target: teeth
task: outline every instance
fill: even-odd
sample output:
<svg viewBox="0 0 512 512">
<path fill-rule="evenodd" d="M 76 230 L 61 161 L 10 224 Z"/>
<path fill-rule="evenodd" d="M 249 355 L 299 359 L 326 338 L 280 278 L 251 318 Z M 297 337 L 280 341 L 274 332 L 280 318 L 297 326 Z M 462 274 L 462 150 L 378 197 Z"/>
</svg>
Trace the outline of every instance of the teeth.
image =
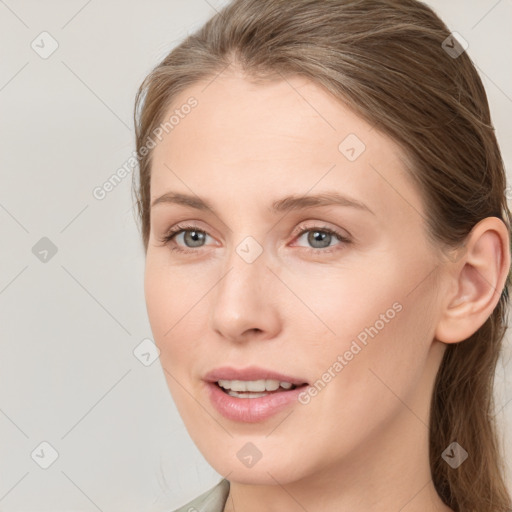
<svg viewBox="0 0 512 512">
<path fill-rule="evenodd" d="M 271 379 L 262 379 L 260 380 L 249 381 L 233 380 L 219 380 L 218 383 L 223 389 L 239 392 L 254 392 L 254 393 L 277 390 L 280 386 L 284 389 L 291 389 L 293 385 L 288 382 L 282 382 Z"/>
</svg>

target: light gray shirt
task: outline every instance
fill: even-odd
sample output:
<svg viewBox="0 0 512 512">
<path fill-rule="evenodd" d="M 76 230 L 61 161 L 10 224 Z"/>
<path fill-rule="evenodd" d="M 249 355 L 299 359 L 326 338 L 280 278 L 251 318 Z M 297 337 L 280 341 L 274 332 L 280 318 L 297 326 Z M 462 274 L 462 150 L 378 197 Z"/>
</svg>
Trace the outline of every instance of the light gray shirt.
<svg viewBox="0 0 512 512">
<path fill-rule="evenodd" d="M 222 479 L 220 482 L 210 489 L 173 512 L 223 512 L 224 508 L 229 492 L 230 485 L 228 480 Z"/>
</svg>

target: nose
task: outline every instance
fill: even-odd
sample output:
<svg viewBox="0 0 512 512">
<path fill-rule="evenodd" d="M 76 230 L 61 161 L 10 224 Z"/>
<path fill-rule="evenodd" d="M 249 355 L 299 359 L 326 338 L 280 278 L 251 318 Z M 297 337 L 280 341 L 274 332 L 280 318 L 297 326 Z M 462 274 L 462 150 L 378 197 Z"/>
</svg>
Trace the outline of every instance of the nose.
<svg viewBox="0 0 512 512">
<path fill-rule="evenodd" d="M 260 340 L 270 339 L 276 336 L 281 328 L 281 322 L 279 312 L 279 295 L 278 286 L 279 282 L 267 266 L 267 259 L 264 251 L 252 262 L 247 261 L 233 248 L 227 260 L 223 276 L 218 283 L 211 298 L 211 328 L 219 335 L 228 340 L 238 342 L 256 338 Z"/>
</svg>

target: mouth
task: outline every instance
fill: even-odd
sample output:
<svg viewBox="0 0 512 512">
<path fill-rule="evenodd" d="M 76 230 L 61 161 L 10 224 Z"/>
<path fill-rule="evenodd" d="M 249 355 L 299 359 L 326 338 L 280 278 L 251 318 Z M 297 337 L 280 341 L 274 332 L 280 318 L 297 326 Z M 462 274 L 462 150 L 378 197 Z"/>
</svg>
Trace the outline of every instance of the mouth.
<svg viewBox="0 0 512 512">
<path fill-rule="evenodd" d="M 294 390 L 301 387 L 309 385 L 304 379 L 275 371 L 255 366 L 243 368 L 224 367 L 215 369 L 209 372 L 203 377 L 206 382 L 214 385 L 228 395 L 240 398 L 260 398 L 271 394 L 284 393 Z"/>
<path fill-rule="evenodd" d="M 307 383 L 300 384 L 296 384 L 286 381 L 281 381 L 273 379 L 264 379 L 247 381 L 239 380 L 230 380 L 222 379 L 212 383 L 226 394 L 233 397 L 249 399 L 260 398 L 273 394 L 291 391 L 307 386 Z"/>
<path fill-rule="evenodd" d="M 304 379 L 261 367 L 252 366 L 244 368 L 225 367 L 213 369 L 202 377 L 207 385 L 206 389 L 211 403 L 218 413 L 233 421 L 245 423 L 253 423 L 263 421 L 297 403 L 301 390 L 309 385 Z"/>
</svg>

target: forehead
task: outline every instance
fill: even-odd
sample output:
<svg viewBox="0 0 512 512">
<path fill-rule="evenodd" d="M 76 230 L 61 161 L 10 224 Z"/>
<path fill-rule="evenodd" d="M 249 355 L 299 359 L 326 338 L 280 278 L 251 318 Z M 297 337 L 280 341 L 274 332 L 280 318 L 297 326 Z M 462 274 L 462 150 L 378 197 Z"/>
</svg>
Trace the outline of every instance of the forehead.
<svg viewBox="0 0 512 512">
<path fill-rule="evenodd" d="M 167 120 L 174 114 L 174 123 L 154 149 L 151 182 L 151 198 L 171 189 L 186 192 L 192 191 L 206 196 L 211 189 L 224 200 L 244 196 L 247 201 L 279 198 L 279 191 L 304 194 L 311 189 L 335 188 L 372 202 L 374 211 L 402 214 L 407 210 L 422 210 L 420 197 L 409 178 L 402 151 L 394 141 L 378 131 L 324 89 L 303 77 L 294 77 L 255 84 L 241 76 L 231 74 L 192 85 L 176 97 L 163 120 Z M 197 102 L 195 108 L 182 108 L 192 96 Z"/>
</svg>

